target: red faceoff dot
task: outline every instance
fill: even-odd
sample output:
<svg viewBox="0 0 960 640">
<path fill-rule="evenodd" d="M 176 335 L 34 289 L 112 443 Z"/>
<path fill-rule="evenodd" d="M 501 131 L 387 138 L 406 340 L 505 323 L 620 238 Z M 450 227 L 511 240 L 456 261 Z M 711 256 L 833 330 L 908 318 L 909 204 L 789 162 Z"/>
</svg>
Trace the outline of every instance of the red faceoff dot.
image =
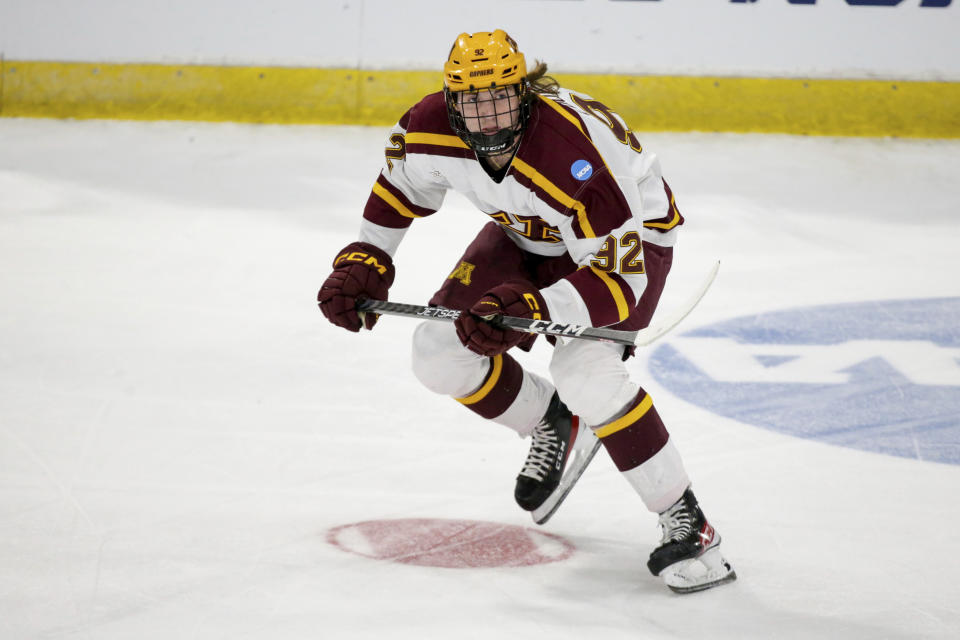
<svg viewBox="0 0 960 640">
<path fill-rule="evenodd" d="M 556 535 L 518 526 L 476 521 L 435 519 L 399 519 L 369 521 L 343 525 L 329 529 L 326 541 L 344 551 L 375 559 L 413 565 L 449 568 L 483 568 L 531 566 L 561 561 L 570 557 L 575 549 L 572 543 Z"/>
</svg>

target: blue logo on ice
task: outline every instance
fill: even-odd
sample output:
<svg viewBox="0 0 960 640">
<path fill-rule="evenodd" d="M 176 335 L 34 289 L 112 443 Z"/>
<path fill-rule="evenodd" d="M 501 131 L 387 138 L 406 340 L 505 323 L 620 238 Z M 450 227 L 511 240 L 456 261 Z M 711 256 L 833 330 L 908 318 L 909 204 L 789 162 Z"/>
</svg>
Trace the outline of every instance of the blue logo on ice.
<svg viewBox="0 0 960 640">
<path fill-rule="evenodd" d="M 685 400 L 737 420 L 796 436 L 864 450 L 943 463 L 960 464 L 960 297 L 844 304 L 780 311 L 730 320 L 677 336 L 651 353 L 650 369 L 659 382 Z"/>
<path fill-rule="evenodd" d="M 571 173 L 574 178 L 580 181 L 585 181 L 591 177 L 593 170 L 592 166 L 585 158 L 574 162 L 571 167 Z"/>
</svg>

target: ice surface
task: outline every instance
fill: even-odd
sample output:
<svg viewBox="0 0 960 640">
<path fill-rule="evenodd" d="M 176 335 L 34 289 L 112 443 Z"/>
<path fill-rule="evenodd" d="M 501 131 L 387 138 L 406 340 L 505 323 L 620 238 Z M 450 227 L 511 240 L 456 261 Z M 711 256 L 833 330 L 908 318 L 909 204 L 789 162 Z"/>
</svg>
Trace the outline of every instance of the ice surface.
<svg viewBox="0 0 960 640">
<path fill-rule="evenodd" d="M 336 250 L 351 240 L 382 157 L 383 129 L 0 120 L 0 638 L 731 638 L 960 638 L 960 508 L 960 467 L 869 453 L 791 437 L 717 415 L 673 395 L 650 375 L 647 351 L 631 362 L 634 373 L 656 400 L 740 580 L 728 587 L 690 596 L 675 596 L 645 571 L 645 559 L 657 541 L 656 522 L 602 453 L 544 531 L 570 541 L 577 550 L 565 561 L 529 567 L 452 569 L 405 565 L 353 555 L 327 542 L 328 531 L 352 523 L 393 518 L 458 519 L 534 527 L 512 502 L 513 479 L 526 453 L 526 443 L 420 387 L 408 369 L 412 320 L 385 317 L 372 334 L 353 335 L 326 324 L 313 297 Z M 682 327 L 691 329 L 737 317 L 808 305 L 960 295 L 960 142 L 861 140 L 707 134 L 645 134 L 643 145 L 658 152 L 687 221 L 661 308 L 670 311 L 694 289 L 717 257 L 724 263 L 713 289 Z M 399 250 L 395 301 L 422 302 L 438 287 L 484 218 L 453 193 L 440 214 L 417 223 Z M 541 343 L 523 362 L 542 370 L 550 349 Z"/>
</svg>

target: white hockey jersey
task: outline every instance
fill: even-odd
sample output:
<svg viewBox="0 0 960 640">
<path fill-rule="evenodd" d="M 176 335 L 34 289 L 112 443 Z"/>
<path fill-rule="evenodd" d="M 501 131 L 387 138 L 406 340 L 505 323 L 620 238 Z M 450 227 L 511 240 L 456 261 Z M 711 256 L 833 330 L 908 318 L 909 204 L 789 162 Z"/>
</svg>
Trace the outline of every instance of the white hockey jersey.
<svg viewBox="0 0 960 640">
<path fill-rule="evenodd" d="M 479 163 L 474 153 L 451 129 L 442 92 L 429 95 L 407 112 L 390 132 L 385 164 L 365 207 L 360 239 L 378 246 L 392 255 L 412 221 L 438 211 L 448 189 L 465 195 L 478 209 L 503 226 L 520 248 L 538 255 L 555 256 L 567 253 L 580 268 L 542 291 L 552 320 L 603 327 L 625 320 L 647 286 L 641 241 L 671 247 L 683 222 L 655 155 L 643 148 L 618 115 L 591 97 L 563 89 L 556 95 L 538 95 L 532 107 L 527 129 L 502 181 L 496 183 Z"/>
</svg>

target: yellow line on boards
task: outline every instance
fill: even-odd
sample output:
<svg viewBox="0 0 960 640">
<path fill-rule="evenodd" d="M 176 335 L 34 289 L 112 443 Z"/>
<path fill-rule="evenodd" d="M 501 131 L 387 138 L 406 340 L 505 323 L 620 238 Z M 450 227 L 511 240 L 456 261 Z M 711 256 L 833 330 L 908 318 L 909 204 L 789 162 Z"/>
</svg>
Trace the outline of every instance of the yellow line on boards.
<svg viewBox="0 0 960 640">
<path fill-rule="evenodd" d="M 938 82 L 821 79 L 623 76 L 557 75 L 566 85 L 595 96 L 611 96 L 609 105 L 621 114 L 632 128 L 639 130 L 693 130 L 855 136 L 893 136 L 941 138 L 960 137 L 960 83 Z"/>
<path fill-rule="evenodd" d="M 245 67 L 189 65 L 70 63 L 9 61 L 5 63 L 3 93 L 0 97 L 0 115 L 14 117 L 105 118 L 144 120 L 182 120 L 225 121 L 292 124 L 355 124 L 380 125 L 394 123 L 413 103 L 409 97 L 416 88 L 421 95 L 436 89 L 436 75 L 425 71 L 419 79 L 415 74 L 371 74 L 358 70 L 282 67 Z"/>
<path fill-rule="evenodd" d="M 0 60 L 0 115 L 11 117 L 100 118 L 148 120 L 189 120 L 303 124 L 391 125 L 425 94 L 441 89 L 441 73 L 432 71 L 380 71 L 294 67 L 79 63 Z M 559 72 L 553 75 L 566 87 L 590 94 L 621 114 L 634 131 L 721 131 L 853 136 L 885 136 L 960 138 L 960 83 L 951 82 L 566 74 Z"/>
</svg>

